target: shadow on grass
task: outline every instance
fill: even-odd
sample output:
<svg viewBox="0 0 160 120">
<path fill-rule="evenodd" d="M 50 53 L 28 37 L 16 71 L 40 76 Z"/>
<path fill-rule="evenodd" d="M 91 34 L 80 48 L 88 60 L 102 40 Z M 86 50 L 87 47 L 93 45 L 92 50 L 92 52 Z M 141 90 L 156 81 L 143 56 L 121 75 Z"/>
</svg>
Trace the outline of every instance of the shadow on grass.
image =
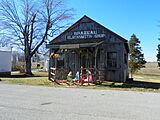
<svg viewBox="0 0 160 120">
<path fill-rule="evenodd" d="M 130 81 L 132 82 L 122 83 L 111 82 L 107 83 L 109 82 L 103 83 L 99 86 L 105 86 L 103 87 L 107 86 L 105 87 L 116 88 L 137 88 L 152 89 L 160 89 L 160 83 L 147 82 L 139 81 Z"/>
</svg>

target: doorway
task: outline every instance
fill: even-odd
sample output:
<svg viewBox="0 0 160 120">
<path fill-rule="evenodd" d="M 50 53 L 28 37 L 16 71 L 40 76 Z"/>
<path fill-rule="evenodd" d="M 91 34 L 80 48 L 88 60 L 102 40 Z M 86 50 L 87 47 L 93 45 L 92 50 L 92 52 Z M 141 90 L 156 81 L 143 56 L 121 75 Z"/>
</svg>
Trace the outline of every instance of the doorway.
<svg viewBox="0 0 160 120">
<path fill-rule="evenodd" d="M 80 66 L 84 68 L 94 68 L 94 61 L 93 52 L 92 52 L 87 49 L 83 49 L 81 50 L 80 51 Z"/>
</svg>

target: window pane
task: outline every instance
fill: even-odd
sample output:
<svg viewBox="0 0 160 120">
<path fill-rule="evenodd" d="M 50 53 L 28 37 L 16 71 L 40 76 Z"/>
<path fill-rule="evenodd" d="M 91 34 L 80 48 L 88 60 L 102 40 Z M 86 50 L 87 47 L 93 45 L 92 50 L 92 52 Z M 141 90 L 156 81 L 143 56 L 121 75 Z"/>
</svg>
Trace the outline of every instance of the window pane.
<svg viewBox="0 0 160 120">
<path fill-rule="evenodd" d="M 110 68 L 116 68 L 117 66 L 117 53 L 115 52 L 108 52 L 107 55 L 107 66 Z"/>
</svg>

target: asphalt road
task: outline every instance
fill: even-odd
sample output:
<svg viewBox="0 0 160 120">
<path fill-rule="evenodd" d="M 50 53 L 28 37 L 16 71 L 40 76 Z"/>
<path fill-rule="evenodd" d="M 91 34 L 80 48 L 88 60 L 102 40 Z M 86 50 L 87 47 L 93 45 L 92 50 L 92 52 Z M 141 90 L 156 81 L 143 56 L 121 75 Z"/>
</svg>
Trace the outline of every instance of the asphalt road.
<svg viewBox="0 0 160 120">
<path fill-rule="evenodd" d="M 4 84 L 0 83 L 0 120 L 160 120 L 160 93 L 133 92 L 125 91 L 98 90 L 85 89 L 71 88 L 63 88 L 41 87 L 32 86 L 16 85 Z"/>
</svg>

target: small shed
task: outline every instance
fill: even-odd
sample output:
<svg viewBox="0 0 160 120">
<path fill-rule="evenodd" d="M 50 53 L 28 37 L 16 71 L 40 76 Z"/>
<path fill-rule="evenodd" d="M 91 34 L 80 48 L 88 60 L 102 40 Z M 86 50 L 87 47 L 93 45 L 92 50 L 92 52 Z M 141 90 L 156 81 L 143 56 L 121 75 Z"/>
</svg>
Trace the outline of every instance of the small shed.
<svg viewBox="0 0 160 120">
<path fill-rule="evenodd" d="M 6 76 L 11 75 L 11 66 L 12 64 L 11 63 L 12 49 L 7 47 L 0 47 L 0 76 Z"/>
<path fill-rule="evenodd" d="M 56 80 L 66 79 L 66 75 L 71 71 L 72 71 L 74 77 L 77 71 L 81 73 L 81 72 L 89 69 L 93 75 L 94 81 L 99 80 L 106 81 L 104 80 L 110 81 L 114 81 L 125 82 L 128 78 L 128 54 L 129 52 L 128 41 L 119 35 L 113 32 L 95 21 L 87 16 L 83 16 L 83 17 L 51 41 L 47 46 L 50 50 L 49 74 L 49 79 L 58 79 Z"/>
</svg>

